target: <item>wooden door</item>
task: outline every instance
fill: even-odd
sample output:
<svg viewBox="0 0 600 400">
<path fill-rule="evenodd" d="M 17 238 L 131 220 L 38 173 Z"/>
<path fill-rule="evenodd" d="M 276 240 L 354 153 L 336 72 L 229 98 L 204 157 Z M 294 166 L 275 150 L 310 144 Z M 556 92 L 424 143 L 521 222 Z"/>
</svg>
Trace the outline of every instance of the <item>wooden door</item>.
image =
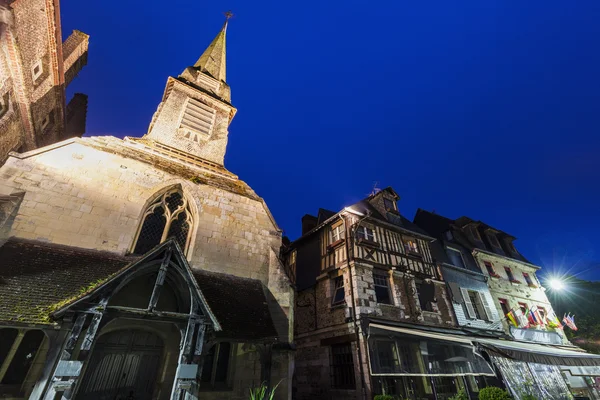
<svg viewBox="0 0 600 400">
<path fill-rule="evenodd" d="M 77 393 L 77 399 L 94 400 L 149 400 L 153 398 L 156 380 L 161 363 L 164 345 L 162 339 L 153 333 L 136 330 L 124 330 L 107 334 L 100 337 L 93 351 L 81 385 Z"/>
</svg>

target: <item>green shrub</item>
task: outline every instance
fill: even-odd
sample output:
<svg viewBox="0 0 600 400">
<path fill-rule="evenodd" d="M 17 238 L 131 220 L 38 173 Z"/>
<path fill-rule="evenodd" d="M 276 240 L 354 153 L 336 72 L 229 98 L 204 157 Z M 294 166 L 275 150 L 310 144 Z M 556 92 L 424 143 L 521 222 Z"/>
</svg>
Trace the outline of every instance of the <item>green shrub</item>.
<svg viewBox="0 0 600 400">
<path fill-rule="evenodd" d="M 381 395 L 376 395 L 374 398 L 374 400 L 396 400 L 400 399 L 396 396 L 383 394 L 379 394 Z"/>
<path fill-rule="evenodd" d="M 469 398 L 467 394 L 464 389 L 460 389 L 458 393 L 448 399 L 449 400 L 469 400 Z"/>
<path fill-rule="evenodd" d="M 530 394 L 525 394 L 521 396 L 521 400 L 537 400 L 537 399 L 534 395 Z"/>
<path fill-rule="evenodd" d="M 511 398 L 507 391 L 501 389 L 497 387 L 487 387 L 480 390 L 478 395 L 479 400 L 510 400 Z"/>
</svg>

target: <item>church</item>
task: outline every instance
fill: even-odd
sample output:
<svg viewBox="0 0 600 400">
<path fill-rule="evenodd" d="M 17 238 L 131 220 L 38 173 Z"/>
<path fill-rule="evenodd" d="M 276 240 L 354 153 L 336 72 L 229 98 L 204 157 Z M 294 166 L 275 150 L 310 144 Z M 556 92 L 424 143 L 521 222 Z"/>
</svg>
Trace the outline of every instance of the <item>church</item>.
<svg viewBox="0 0 600 400">
<path fill-rule="evenodd" d="M 192 399 L 248 399 L 248 389 L 262 385 L 277 386 L 276 399 L 290 398 L 293 367 L 293 317 L 294 289 L 279 256 L 282 234 L 263 199 L 224 166 L 229 125 L 236 112 L 226 80 L 226 22 L 197 62 L 175 77 L 168 77 L 163 97 L 145 135 L 121 139 L 111 136 L 74 138 L 22 153 L 11 153 L 0 171 L 0 370 L 0 397 L 18 399 Z"/>
</svg>

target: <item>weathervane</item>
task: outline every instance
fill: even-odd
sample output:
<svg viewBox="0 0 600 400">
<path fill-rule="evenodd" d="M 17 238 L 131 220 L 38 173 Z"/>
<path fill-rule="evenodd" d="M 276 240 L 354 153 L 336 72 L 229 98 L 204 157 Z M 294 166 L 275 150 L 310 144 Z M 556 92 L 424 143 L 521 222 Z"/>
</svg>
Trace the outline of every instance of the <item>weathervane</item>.
<svg viewBox="0 0 600 400">
<path fill-rule="evenodd" d="M 234 16 L 234 15 L 231 10 L 229 10 L 223 13 L 224 14 L 226 18 L 226 22 L 227 21 Z"/>
</svg>

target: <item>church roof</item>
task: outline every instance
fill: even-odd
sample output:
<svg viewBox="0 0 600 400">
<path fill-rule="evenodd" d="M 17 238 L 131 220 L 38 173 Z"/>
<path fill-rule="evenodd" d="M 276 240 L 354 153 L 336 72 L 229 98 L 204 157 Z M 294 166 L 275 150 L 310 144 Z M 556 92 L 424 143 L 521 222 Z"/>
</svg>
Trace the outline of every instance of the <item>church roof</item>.
<svg viewBox="0 0 600 400">
<path fill-rule="evenodd" d="M 0 323 L 52 325 L 51 314 L 92 292 L 112 277 L 117 277 L 143 257 L 123 256 L 112 253 L 20 239 L 11 238 L 0 247 L 0 311 Z M 193 270 L 193 275 L 203 296 L 222 329 L 216 336 L 241 341 L 275 341 L 277 335 L 267 301 L 268 289 L 258 280 L 199 270 Z"/>
<path fill-rule="evenodd" d="M 226 33 L 228 21 L 226 20 L 221 30 L 214 39 L 198 60 L 193 66 L 208 74 L 219 81 L 226 82 Z"/>
</svg>

